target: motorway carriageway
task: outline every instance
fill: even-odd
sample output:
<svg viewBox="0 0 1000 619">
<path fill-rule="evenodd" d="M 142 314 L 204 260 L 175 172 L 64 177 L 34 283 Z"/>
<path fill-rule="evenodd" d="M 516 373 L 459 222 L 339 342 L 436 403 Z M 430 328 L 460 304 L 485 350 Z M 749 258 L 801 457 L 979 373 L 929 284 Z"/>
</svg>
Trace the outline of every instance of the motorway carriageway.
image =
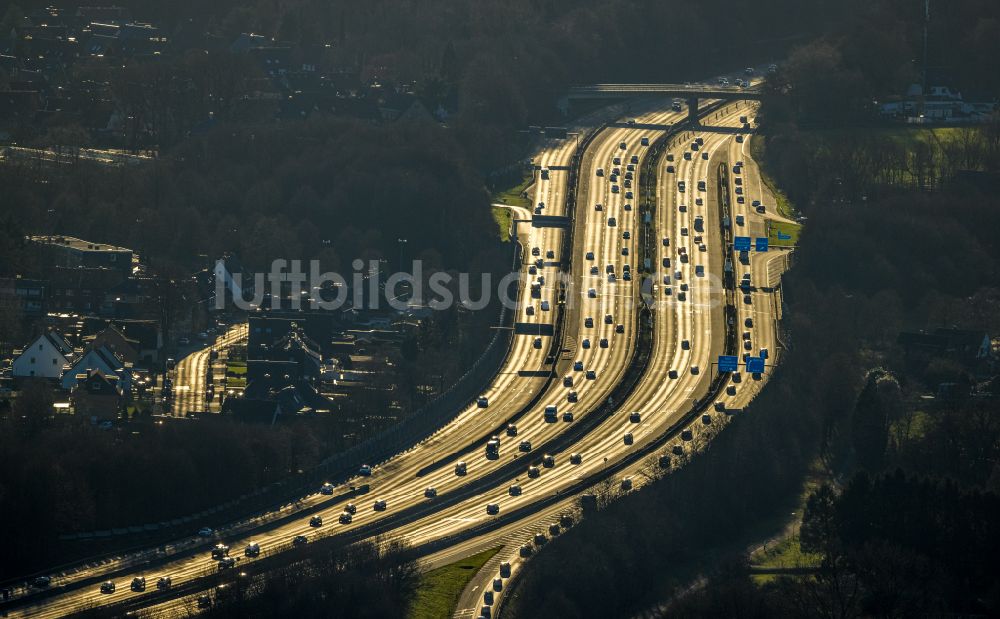
<svg viewBox="0 0 1000 619">
<path fill-rule="evenodd" d="M 694 335 L 697 330 L 710 331 L 711 300 L 708 286 L 696 286 L 692 287 L 689 307 L 703 308 L 696 312 L 686 311 L 684 302 L 668 303 L 665 311 L 654 312 L 657 321 L 657 337 L 655 345 L 654 362 L 667 364 L 671 367 L 679 367 L 696 360 L 700 361 L 707 356 L 707 351 L 711 348 L 710 339 L 705 333 L 700 333 L 705 336 L 694 341 Z M 614 263 L 619 274 L 621 265 L 628 259 L 620 256 L 620 248 L 627 245 L 621 237 L 621 230 L 629 229 L 633 239 L 637 238 L 635 226 L 635 210 L 629 211 L 624 210 L 624 190 L 619 194 L 610 194 L 607 183 L 598 182 L 586 199 L 581 195 L 579 207 L 588 211 L 586 227 L 587 235 L 584 247 L 577 248 L 577 253 L 581 254 L 585 251 L 594 251 L 601 256 L 601 264 Z M 620 319 L 626 327 L 626 335 L 631 340 L 630 330 L 635 321 L 630 312 L 634 312 L 635 304 L 631 302 L 637 296 L 633 293 L 608 293 L 607 289 L 614 290 L 614 285 L 603 288 L 596 300 L 587 298 L 583 301 L 583 307 L 576 317 L 580 340 L 589 332 L 595 331 L 602 334 L 614 327 L 610 325 L 603 325 L 603 313 L 593 316 L 595 325 L 593 329 L 583 327 L 584 313 L 606 312 L 625 316 L 624 320 L 616 317 L 616 324 Z M 434 522 L 428 529 L 428 524 L 418 522 L 404 528 L 408 531 L 400 533 L 412 543 L 421 543 L 425 537 L 430 538 L 447 534 L 468 525 L 469 521 L 479 521 L 485 518 L 484 508 L 486 501 L 477 497 L 452 508 L 457 513 L 453 515 L 439 514 L 433 518 Z M 608 129 L 594 144 L 592 149 L 598 153 L 593 157 L 590 168 L 584 171 L 584 175 L 596 172 L 596 167 L 604 167 L 607 174 L 611 171 L 610 159 L 618 149 L 618 142 L 623 141 L 636 144 L 640 134 L 648 135 L 652 141 L 656 136 L 648 130 L 628 129 Z M 598 441 L 594 448 L 598 454 L 606 449 L 609 454 L 623 450 L 620 438 L 630 426 L 622 424 L 622 419 L 619 413 L 618 418 L 607 421 L 618 426 L 613 429 L 604 427 L 588 436 Z M 206 566 L 214 570 L 214 563 L 209 561 L 204 554 L 195 558 L 165 567 L 175 579 L 186 574 L 193 576 L 204 573 Z M 271 544 L 281 545 L 287 542 L 291 535 L 308 532 L 309 528 L 304 521 L 299 524 L 282 526 L 278 531 L 256 536 L 265 549 Z M 688 210 L 686 214 L 678 212 L 676 217 L 672 217 L 671 209 L 660 207 L 657 211 L 658 223 L 665 229 L 672 227 L 676 238 L 681 240 L 678 230 L 693 219 L 693 208 Z M 526 429 L 530 427 L 532 437 L 557 432 L 563 422 L 559 421 L 555 424 L 541 424 L 541 409 L 549 400 L 543 399 L 539 404 L 537 411 L 533 411 L 522 424 Z M 649 396 L 639 395 L 649 390 L 654 394 L 670 393 L 676 399 L 686 400 L 693 386 L 682 389 L 662 389 L 662 374 L 657 376 L 652 372 L 649 386 L 637 391 L 633 398 L 641 399 Z M 547 492 L 548 486 L 558 488 L 560 475 L 549 475 L 554 471 L 545 470 L 543 477 L 532 482 L 541 482 L 538 489 L 525 484 L 525 494 L 515 501 L 529 501 L 532 496 L 538 496 L 540 492 Z M 401 490 L 405 488 L 405 492 L 397 499 L 403 501 L 410 500 L 423 501 L 422 488 L 429 483 L 426 478 L 402 484 Z M 618 355 L 617 360 L 612 354 L 600 367 L 598 379 L 606 372 L 611 372 L 615 363 L 620 363 L 619 370 L 623 368 L 629 346 L 611 347 L 611 352 Z M 587 261 L 576 259 L 574 263 L 574 277 L 579 278 L 583 285 L 579 289 L 581 294 L 592 285 Z M 547 188 L 545 182 L 536 184 L 536 196 L 546 200 L 546 209 L 562 201 L 558 199 L 558 190 L 554 192 Z M 707 170 L 708 162 L 698 158 L 692 162 L 693 166 L 684 166 L 692 175 L 689 184 L 689 191 L 696 186 L 695 178 Z M 598 199 L 605 201 L 604 217 L 616 216 L 621 218 L 618 226 L 611 229 L 601 217 L 601 212 L 591 210 Z M 374 477 L 372 482 L 376 489 L 368 497 L 373 498 L 380 497 L 388 499 L 390 512 L 395 506 L 393 496 L 385 496 L 383 486 L 375 482 Z M 340 526 L 335 523 L 340 506 L 335 510 L 324 513 L 328 523 L 321 531 L 339 530 Z M 481 452 L 468 454 L 467 459 L 470 463 L 470 473 L 479 465 L 488 465 Z M 689 341 L 702 343 L 689 349 L 678 347 L 679 338 L 669 335 L 673 333 L 687 335 Z M 443 477 L 438 485 L 443 488 L 450 481 L 460 483 L 464 480 L 456 480 L 450 466 L 443 470 Z M 682 383 L 690 382 L 697 384 L 699 377 L 686 372 L 679 375 L 678 381 Z M 505 453 L 509 453 L 514 449 L 512 444 L 517 442 L 522 438 L 523 434 L 515 439 L 504 437 Z M 641 401 L 635 403 L 636 410 L 643 410 L 644 419 L 640 425 L 645 430 L 650 412 L 642 409 L 644 405 Z M 531 359 L 530 344 L 527 351 L 521 350 L 518 356 L 516 346 L 511 358 Z M 365 520 L 364 516 L 370 514 L 367 503 L 360 505 L 357 522 Z M 667 114 L 643 120 L 643 124 L 662 122 L 671 115 Z M 484 430 L 480 427 L 470 432 L 470 436 L 461 436 L 458 444 L 476 436 Z M 556 231 L 549 229 L 532 229 L 533 234 L 541 230 L 542 243 L 547 243 L 546 235 Z M 582 390 L 579 385 L 581 403 L 577 408 L 585 408 L 589 406 L 583 399 L 591 390 Z M 685 281 L 692 281 L 691 274 L 694 270 L 693 264 L 689 264 L 681 269 L 687 271 Z M 88 602 L 78 599 L 71 607 L 59 605 L 62 612 L 75 608 L 80 608 L 79 604 Z M 641 434 L 636 432 L 636 446 L 641 443 L 646 434 L 653 437 L 652 426 L 649 432 Z M 554 470 L 563 471 L 568 469 L 563 456 Z M 588 465 L 596 464 L 598 457 L 587 456 L 584 462 Z M 98 602 L 108 598 L 99 594 L 89 598 L 91 602 Z M 553 384 L 553 391 L 566 390 L 562 385 L 560 380 Z M 709 230 L 715 230 L 710 219 L 706 223 L 706 238 L 710 235 Z M 708 259 L 708 252 L 696 252 L 690 255 L 697 260 L 703 253 Z M 592 357 L 594 362 L 601 363 L 604 355 L 596 354 Z M 490 428 L 505 417 L 499 416 L 496 420 L 484 425 Z M 715 143 L 706 138 L 706 148 L 713 149 Z M 548 165 L 543 155 L 543 165 L 554 166 L 551 162 L 559 159 L 548 159 Z M 552 176 L 561 172 L 552 170 L 548 184 L 552 185 Z M 666 175 L 661 173 L 661 186 L 668 180 Z M 622 408 L 623 412 L 630 410 L 631 401 Z M 45 604 L 44 611 L 58 610 Z M 640 185 L 637 177 L 633 182 L 634 189 Z M 515 338 L 515 342 L 529 338 L 525 336 Z M 412 465 L 401 470 L 415 471 Z M 627 148 L 626 152 L 629 157 L 634 152 Z M 624 168 L 628 159 L 624 159 L 620 167 Z M 597 385 L 603 381 L 586 381 Z M 663 402 L 664 407 L 670 406 L 672 402 Z M 688 225 L 689 229 L 693 235 L 693 225 Z M 411 475 L 402 475 L 404 481 L 408 476 L 412 479 Z M 599 250 L 594 249 L 594 245 L 601 245 Z M 238 550 L 239 546 L 234 542 L 233 547 Z M 540 244 L 544 251 L 549 247 Z M 491 399 L 491 409 L 496 400 Z M 500 498 L 494 495 L 496 501 L 500 503 Z M 559 254 L 557 246 L 552 249 Z M 119 598 L 120 593 L 110 597 Z M 481 415 L 484 411 L 473 411 Z M 472 417 L 468 412 L 462 414 Z M 637 284 L 638 278 L 631 283 Z M 674 249 L 673 246 L 662 249 Z M 536 310 L 536 316 L 542 313 Z M 691 380 L 682 380 L 689 376 Z M 624 417 L 627 423 L 627 411 Z M 155 578 L 155 574 L 146 576 Z M 618 284 L 627 283 L 619 280 Z M 542 352 L 548 348 L 543 346 Z M 530 245 L 527 251 L 530 255 Z M 554 300 L 549 302 L 554 306 Z M 586 268 L 587 272 L 580 272 Z"/>
</svg>

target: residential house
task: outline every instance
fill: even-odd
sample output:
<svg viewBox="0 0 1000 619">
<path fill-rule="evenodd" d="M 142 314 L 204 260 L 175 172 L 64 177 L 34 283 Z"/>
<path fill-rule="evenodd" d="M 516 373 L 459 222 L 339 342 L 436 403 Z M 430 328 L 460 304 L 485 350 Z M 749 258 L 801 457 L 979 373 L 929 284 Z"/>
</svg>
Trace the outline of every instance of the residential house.
<svg viewBox="0 0 1000 619">
<path fill-rule="evenodd" d="M 82 416 L 90 418 L 92 422 L 116 420 L 123 410 L 125 402 L 123 390 L 116 376 L 112 375 L 105 375 L 101 370 L 90 370 L 76 378 L 76 383 L 70 395 L 71 403 L 76 414 Z"/>
<path fill-rule="evenodd" d="M 50 330 L 40 335 L 29 345 L 20 351 L 15 351 L 15 356 L 12 368 L 14 377 L 21 378 L 33 377 L 38 378 L 57 379 L 61 377 L 65 366 L 69 364 L 74 358 L 73 348 L 61 334 Z"/>
<path fill-rule="evenodd" d="M 140 342 L 136 339 L 127 337 L 111 323 L 106 328 L 95 334 L 86 336 L 82 339 L 86 345 L 85 350 L 106 348 L 127 364 L 136 364 L 139 360 L 139 350 Z"/>
<path fill-rule="evenodd" d="M 126 395 L 131 392 L 132 382 L 131 364 L 127 364 L 108 348 L 103 347 L 86 349 L 71 365 L 63 374 L 60 383 L 63 389 L 72 390 L 81 376 L 93 371 L 98 370 L 108 377 L 113 376 L 117 378 L 117 383 Z"/>
<path fill-rule="evenodd" d="M 138 364 L 149 366 L 160 363 L 163 344 L 163 335 L 158 321 L 152 320 L 126 319 L 108 319 L 89 316 L 81 319 L 80 336 L 83 341 L 87 341 L 88 336 L 93 336 L 112 326 L 123 334 L 128 341 L 137 341 Z"/>
</svg>

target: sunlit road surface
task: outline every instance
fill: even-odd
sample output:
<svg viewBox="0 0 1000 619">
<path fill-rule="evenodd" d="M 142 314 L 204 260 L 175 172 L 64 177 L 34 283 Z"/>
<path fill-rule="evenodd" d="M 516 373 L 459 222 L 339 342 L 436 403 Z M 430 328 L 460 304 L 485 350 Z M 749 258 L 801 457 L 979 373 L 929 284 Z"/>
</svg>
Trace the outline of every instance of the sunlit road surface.
<svg viewBox="0 0 1000 619">
<path fill-rule="evenodd" d="M 183 416 L 189 412 L 211 410 L 210 405 L 217 403 L 217 398 L 211 404 L 205 400 L 207 385 L 207 374 L 211 369 L 211 351 L 224 349 L 246 339 L 248 326 L 245 322 L 231 327 L 207 346 L 192 353 L 178 361 L 174 373 L 174 400 L 172 414 L 176 416 Z M 215 404 L 214 409 L 219 409 Z"/>
<path fill-rule="evenodd" d="M 583 360 L 585 369 L 595 368 L 596 379 L 573 378 L 579 401 L 571 406 L 567 400 L 569 389 L 556 379 L 536 407 L 519 422 L 518 437 L 504 437 L 500 461 L 485 460 L 481 444 L 461 450 L 514 412 L 500 412 L 507 400 L 518 400 L 520 391 L 506 391 L 520 379 L 516 371 L 502 372 L 491 388 L 489 408 L 470 407 L 432 439 L 374 469 L 371 493 L 358 503 L 358 512 L 350 525 L 336 524 L 345 500 L 310 495 L 302 505 L 323 505 L 324 526 L 318 530 L 308 526 L 307 517 L 275 527 L 244 527 L 254 533 L 228 533 L 225 540 L 237 551 L 252 537 L 266 552 L 283 549 L 294 535 L 322 536 L 370 523 L 400 509 L 443 498 L 447 493 L 515 458 L 536 462 L 541 454 L 517 452 L 517 443 L 524 438 L 539 444 L 573 422 L 544 423 L 541 409 L 550 402 L 581 417 L 600 402 L 618 380 L 633 342 L 637 292 L 621 280 L 597 288 L 584 253 L 592 250 L 602 275 L 607 264 L 614 264 L 619 275 L 626 260 L 620 249 L 628 245 L 621 232 L 629 230 L 635 240 L 637 210 L 626 210 L 623 192 L 612 194 L 608 180 L 596 176 L 597 167 L 613 168 L 613 156 L 639 154 L 638 137 L 654 134 L 644 129 L 607 128 L 592 144 L 582 171 L 585 179 L 576 216 L 585 218 L 582 238 L 575 238 L 573 276 L 579 311 L 568 313 L 569 354 L 561 355 L 555 375 L 583 374 L 570 368 L 576 360 Z M 678 243 L 687 248 L 692 261 L 681 266 L 682 280 L 690 283 L 688 300 L 658 305 L 653 315 L 656 338 L 651 368 L 630 398 L 613 414 L 571 448 L 582 455 L 581 465 L 569 465 L 567 453 L 557 453 L 555 467 L 542 469 L 539 478 L 530 479 L 523 473 L 486 491 L 403 526 L 387 535 L 416 544 L 445 537 L 489 520 L 485 510 L 486 503 L 498 503 L 502 513 L 558 493 L 588 474 L 597 473 L 657 436 L 688 409 L 692 398 L 707 387 L 711 357 L 721 348 L 721 334 L 713 330 L 713 317 L 723 311 L 712 295 L 722 295 L 692 275 L 698 263 L 721 278 L 722 247 L 706 195 L 701 206 L 693 202 L 697 180 L 705 179 L 733 136 L 703 132 L 712 160 L 697 158 L 678 166 L 676 176 L 687 179 L 687 196 L 678 195 L 675 179 L 661 171 L 657 195 L 656 226 L 673 244 L 661 248 L 662 257 L 675 257 Z M 95 589 L 70 591 L 24 612 L 28 616 L 58 616 L 104 600 L 143 594 L 126 591 L 131 574 L 116 577 L 120 587 L 114 596 L 101 596 Z M 177 582 L 215 570 L 205 551 L 182 556 L 150 571 L 138 570 L 150 581 L 168 574 Z M 535 367 L 541 362 L 531 336 L 516 336 L 506 368 Z M 546 201 L 546 209 L 561 206 L 559 171 L 553 170 L 548 181 L 535 182 L 535 198 Z M 746 377 L 721 399 L 732 409 L 741 408 L 761 384 Z M 692 428 L 695 437 L 685 445 L 689 451 L 699 440 L 725 423 L 726 414 L 709 412 L 709 424 L 699 418 Z M 774 305 L 765 293 L 755 292 L 752 305 L 739 309 L 741 322 L 747 315 L 770 317 Z M 536 243 L 544 251 L 560 242 L 558 230 L 531 228 L 526 255 Z M 693 248 L 690 225 L 697 213 L 706 218 L 705 253 Z M 565 162 L 573 151 L 560 142 L 542 153 L 542 165 Z M 764 320 L 756 320 L 756 346 L 770 344 L 773 360 L 776 349 Z M 771 272 L 776 258 L 753 257 L 754 272 Z M 622 474 L 637 475 L 633 487 L 642 486 L 647 463 L 638 463 Z M 671 113 L 659 112 L 638 119 L 643 125 L 669 121 Z M 583 348 L 583 339 L 608 338 L 607 348 Z M 416 472 L 454 452 L 443 465 L 417 478 Z M 466 460 L 469 472 L 465 478 L 454 475 L 454 462 Z M 539 299 L 526 298 L 522 290 L 520 313 L 532 302 L 540 316 Z M 377 498 L 387 500 L 387 512 L 373 512 L 371 502 Z M 628 418 L 631 410 L 642 412 L 642 421 L 634 425 Z M 439 499 L 424 498 L 424 489 L 434 485 Z M 510 496 L 508 484 L 521 484 L 521 495 Z M 678 370 L 678 379 L 664 379 L 666 369 Z M 522 520 L 519 527 L 532 526 L 537 514 Z M 686 148 L 682 140 L 669 150 L 679 154 Z M 633 445 L 627 445 L 623 438 L 626 431 L 633 433 Z M 690 199 L 686 212 L 679 209 L 680 201 Z M 608 226 L 607 217 L 620 218 L 615 226 Z M 604 324 L 605 313 L 613 314 L 612 324 Z M 662 281 L 666 267 L 653 272 Z M 594 318 L 594 327 L 586 327 L 586 317 Z M 614 333 L 620 319 L 625 332 Z M 730 124 L 739 111 L 725 116 Z M 599 201 L 605 208 L 599 212 L 593 207 Z M 502 531 L 521 530 L 506 524 Z M 591 298 L 589 287 L 600 290 Z M 692 374 L 695 364 L 703 370 Z"/>
</svg>

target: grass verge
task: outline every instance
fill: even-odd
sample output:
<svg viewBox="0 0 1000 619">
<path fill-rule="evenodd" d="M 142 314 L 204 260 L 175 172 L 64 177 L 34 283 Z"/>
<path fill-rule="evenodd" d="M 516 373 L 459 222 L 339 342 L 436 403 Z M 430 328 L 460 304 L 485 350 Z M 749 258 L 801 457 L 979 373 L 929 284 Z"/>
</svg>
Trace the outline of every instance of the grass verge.
<svg viewBox="0 0 1000 619">
<path fill-rule="evenodd" d="M 512 212 L 509 208 L 497 207 L 492 207 L 493 217 L 498 226 L 499 232 L 499 236 L 502 242 L 507 242 L 511 240 L 511 235 L 510 235 L 512 220 Z"/>
<path fill-rule="evenodd" d="M 425 573 L 422 577 L 416 596 L 408 611 L 408 619 L 446 619 L 451 617 L 462 591 L 471 579 L 501 548 L 497 547 Z"/>
<path fill-rule="evenodd" d="M 246 362 L 236 361 L 231 361 L 227 363 L 227 367 L 226 372 L 227 376 L 245 376 L 247 370 L 247 366 Z"/>
<path fill-rule="evenodd" d="M 799 235 L 801 230 L 801 225 L 782 221 L 768 220 L 767 224 L 769 243 L 772 246 L 794 246 L 797 244 Z"/>
<path fill-rule="evenodd" d="M 493 201 L 514 206 L 531 207 L 531 203 L 530 199 L 522 195 L 530 184 L 533 182 L 534 176 L 533 170 L 529 169 L 522 170 L 521 180 L 512 186 L 496 191 L 493 196 Z"/>
</svg>

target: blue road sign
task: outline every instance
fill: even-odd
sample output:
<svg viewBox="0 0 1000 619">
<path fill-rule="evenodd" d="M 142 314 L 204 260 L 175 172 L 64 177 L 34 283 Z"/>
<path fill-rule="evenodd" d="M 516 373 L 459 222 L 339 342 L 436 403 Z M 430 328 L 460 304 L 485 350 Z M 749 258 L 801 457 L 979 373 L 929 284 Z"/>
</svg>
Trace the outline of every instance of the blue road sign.
<svg viewBox="0 0 1000 619">
<path fill-rule="evenodd" d="M 778 231 L 777 232 L 777 238 L 780 240 L 789 240 L 792 238 L 790 234 L 786 234 L 780 231 L 780 230 Z"/>
<path fill-rule="evenodd" d="M 746 372 L 753 374 L 760 374 L 764 373 L 765 367 L 765 361 L 763 357 L 748 357 L 746 364 Z"/>
<path fill-rule="evenodd" d="M 751 247 L 751 237 L 736 236 L 734 239 L 734 249 L 737 251 L 749 251 Z"/>
<path fill-rule="evenodd" d="M 739 359 L 737 356 L 719 355 L 718 360 L 719 372 L 733 372 L 738 371 Z"/>
<path fill-rule="evenodd" d="M 757 252 L 768 252 L 768 237 L 757 237 L 755 240 L 755 247 Z"/>
</svg>

